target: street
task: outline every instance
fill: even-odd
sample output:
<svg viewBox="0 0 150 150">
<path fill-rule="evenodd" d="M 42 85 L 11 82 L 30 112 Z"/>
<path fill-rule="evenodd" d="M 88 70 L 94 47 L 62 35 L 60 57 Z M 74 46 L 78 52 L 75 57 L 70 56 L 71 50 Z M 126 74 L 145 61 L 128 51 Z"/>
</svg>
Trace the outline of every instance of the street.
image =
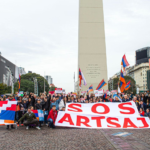
<svg viewBox="0 0 150 150">
<path fill-rule="evenodd" d="M 88 149 L 93 150 L 116 150 L 114 149 L 123 150 L 138 150 L 136 149 L 142 150 L 146 150 L 150 149 L 150 130 L 148 129 L 130 129 L 126 130 L 120 129 L 88 129 L 66 128 L 59 128 L 51 129 L 45 126 L 40 130 L 36 130 L 38 129 L 31 128 L 28 130 L 25 129 L 25 127 L 18 127 L 18 129 L 11 129 L 7 130 L 6 131 L 5 126 L 1 126 L 0 129 L 0 150 L 9 150 L 7 149 L 16 150 L 49 150 L 47 149 L 55 150 L 84 150 Z M 120 132 L 127 132 L 131 134 L 125 137 L 112 135 L 112 134 Z"/>
</svg>

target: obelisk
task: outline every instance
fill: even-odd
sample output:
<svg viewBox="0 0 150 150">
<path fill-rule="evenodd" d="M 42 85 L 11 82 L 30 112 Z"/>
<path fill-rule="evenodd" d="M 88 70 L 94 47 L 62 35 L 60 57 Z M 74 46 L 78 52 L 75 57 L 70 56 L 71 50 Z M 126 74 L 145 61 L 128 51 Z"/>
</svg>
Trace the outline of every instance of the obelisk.
<svg viewBox="0 0 150 150">
<path fill-rule="evenodd" d="M 108 79 L 107 76 L 107 67 L 105 38 L 104 19 L 103 8 L 103 4 L 102 0 L 79 0 L 79 26 L 78 53 L 78 70 L 81 69 L 87 82 L 87 86 L 82 85 L 82 91 L 86 91 L 87 90 L 89 86 L 93 85 L 94 90 L 95 90 L 102 79 L 104 79 L 107 84 Z M 108 85 L 103 88 L 104 90 L 108 89 Z"/>
</svg>

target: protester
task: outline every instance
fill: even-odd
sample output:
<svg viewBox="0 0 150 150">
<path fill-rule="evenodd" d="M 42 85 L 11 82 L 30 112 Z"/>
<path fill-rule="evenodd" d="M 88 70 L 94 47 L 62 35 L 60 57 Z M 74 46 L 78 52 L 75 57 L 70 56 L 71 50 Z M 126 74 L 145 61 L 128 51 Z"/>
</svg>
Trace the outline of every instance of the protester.
<svg viewBox="0 0 150 150">
<path fill-rule="evenodd" d="M 133 93 L 129 94 L 125 94 L 124 97 L 122 94 L 118 94 L 117 93 L 118 97 L 113 98 L 113 92 L 108 95 L 103 95 L 96 97 L 94 93 L 90 94 L 89 93 L 81 95 L 72 95 L 72 93 L 68 94 L 69 95 L 63 94 L 55 94 L 57 93 L 51 94 L 41 93 L 40 96 L 36 96 L 33 92 L 28 95 L 25 93 L 23 97 L 21 97 L 16 94 L 15 93 L 15 97 L 11 95 L 9 95 L 6 99 L 6 96 L 0 97 L 0 101 L 17 101 L 16 114 L 16 118 L 14 119 L 18 122 L 24 122 L 28 128 L 27 123 L 28 123 L 32 122 L 28 120 L 28 122 L 26 123 L 27 120 L 24 120 L 26 115 L 33 115 L 33 112 L 30 113 L 30 109 L 29 111 L 28 108 L 29 106 L 31 110 L 41 110 L 43 113 L 44 119 L 44 124 L 47 125 L 49 124 L 52 128 L 55 127 L 55 122 L 57 115 L 56 111 L 57 112 L 61 111 L 65 111 L 65 107 L 67 103 L 87 103 L 85 104 L 91 103 L 95 103 L 116 102 L 121 103 L 121 99 L 122 99 L 122 103 L 131 101 L 135 102 L 136 105 L 139 112 L 141 116 L 145 116 L 150 117 L 150 111 L 149 113 L 150 106 L 150 102 L 149 104 L 150 98 L 150 94 L 146 93 L 139 94 L 133 95 Z M 43 124 L 43 122 L 39 122 L 38 120 L 38 125 L 36 123 L 36 127 L 37 126 Z M 37 119 L 34 115 L 34 119 Z M 9 129 L 9 126 L 7 126 L 7 129 Z M 14 128 L 13 126 L 10 127 Z M 146 103 L 143 102 L 146 101 Z"/>
<path fill-rule="evenodd" d="M 149 117 L 150 119 L 150 113 L 149 108 L 147 108 L 145 114 L 144 115 L 145 117 Z"/>
<path fill-rule="evenodd" d="M 61 95 L 59 93 L 57 97 L 53 97 L 52 99 L 50 108 L 52 108 L 53 104 L 54 105 L 56 106 L 56 110 L 59 110 L 59 104 L 61 100 Z"/>
<path fill-rule="evenodd" d="M 18 123 L 24 119 L 26 118 L 26 121 L 24 121 L 24 126 L 25 124 L 27 131 L 29 129 L 29 125 L 34 124 L 35 124 L 37 129 L 40 129 L 39 125 L 38 127 L 39 123 L 39 122 L 36 118 L 35 114 L 31 111 L 31 107 L 29 107 L 27 113 L 26 113 L 18 120 L 19 121 L 15 123 Z"/>
<path fill-rule="evenodd" d="M 130 101 L 127 95 L 124 95 L 124 97 L 122 101 L 122 102 L 126 102 Z"/>
<path fill-rule="evenodd" d="M 143 110 L 144 111 L 146 111 L 146 104 L 144 103 L 143 102 L 141 99 L 138 109 L 139 111 L 141 107 Z"/>
<path fill-rule="evenodd" d="M 51 110 L 50 111 L 47 119 L 49 124 L 48 126 L 52 128 L 55 128 L 55 121 L 57 117 L 57 112 L 56 107 L 57 106 L 53 105 Z"/>
<path fill-rule="evenodd" d="M 144 114 L 143 108 L 140 108 L 140 112 L 139 110 L 140 116 L 144 116 L 145 112 Z"/>
</svg>

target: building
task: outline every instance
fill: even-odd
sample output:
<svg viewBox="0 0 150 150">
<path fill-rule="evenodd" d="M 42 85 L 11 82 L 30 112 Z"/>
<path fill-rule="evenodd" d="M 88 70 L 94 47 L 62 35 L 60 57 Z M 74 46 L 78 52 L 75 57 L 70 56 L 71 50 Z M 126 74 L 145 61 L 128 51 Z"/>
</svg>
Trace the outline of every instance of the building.
<svg viewBox="0 0 150 150">
<path fill-rule="evenodd" d="M 148 90 L 147 83 L 147 72 L 149 69 L 149 63 L 141 63 L 141 64 L 134 66 L 132 70 L 129 71 L 129 74 L 134 74 L 133 80 L 134 79 L 136 81 L 136 85 L 139 89 L 140 92 L 143 92 Z"/>
<path fill-rule="evenodd" d="M 52 85 L 53 78 L 52 80 L 51 76 L 46 75 L 45 78 L 50 86 L 51 83 Z"/>
<path fill-rule="evenodd" d="M 134 66 L 133 66 L 126 68 L 126 74 L 123 74 L 129 76 L 134 79 Z"/>
<path fill-rule="evenodd" d="M 79 32 L 78 43 L 79 41 L 78 48 L 78 71 L 79 73 L 79 68 L 81 69 L 87 82 L 87 86 L 82 86 L 82 91 L 86 91 L 89 87 L 89 86 L 93 85 L 93 88 L 96 89 L 99 83 L 104 79 L 107 84 L 107 73 L 106 54 L 105 37 L 104 24 L 103 5 L 102 0 L 79 0 Z M 108 86 L 105 86 L 104 89 L 108 89 Z M 78 92 L 79 90 L 79 85 L 78 87 Z"/>
<path fill-rule="evenodd" d="M 17 67 L 16 65 L 15 72 L 15 76 L 18 80 L 19 76 L 19 75 L 23 75 L 27 73 L 26 72 L 24 68 L 20 67 Z"/>
<path fill-rule="evenodd" d="M 149 62 L 150 56 L 150 47 L 144 47 L 146 48 L 142 48 L 138 50 L 136 50 L 136 65 L 140 65 L 138 64 Z"/>
<path fill-rule="evenodd" d="M 32 73 L 32 71 L 28 71 L 28 73 Z"/>
<path fill-rule="evenodd" d="M 15 66 L 16 68 L 15 64 L 14 64 L 2 56 L 0 54 L 0 83 L 3 83 L 7 85 L 8 86 L 12 86 L 12 82 L 16 82 L 17 80 L 15 77 Z"/>
</svg>

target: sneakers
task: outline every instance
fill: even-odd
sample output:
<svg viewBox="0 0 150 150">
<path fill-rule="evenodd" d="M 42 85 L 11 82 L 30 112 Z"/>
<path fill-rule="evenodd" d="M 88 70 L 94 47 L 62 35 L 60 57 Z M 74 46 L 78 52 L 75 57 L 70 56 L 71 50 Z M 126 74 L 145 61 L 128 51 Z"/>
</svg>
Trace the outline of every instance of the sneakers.
<svg viewBox="0 0 150 150">
<path fill-rule="evenodd" d="M 41 128 L 40 127 L 36 127 L 36 129 L 40 130 Z"/>
<path fill-rule="evenodd" d="M 26 128 L 28 131 L 29 127 L 29 126 L 27 126 Z"/>
</svg>

